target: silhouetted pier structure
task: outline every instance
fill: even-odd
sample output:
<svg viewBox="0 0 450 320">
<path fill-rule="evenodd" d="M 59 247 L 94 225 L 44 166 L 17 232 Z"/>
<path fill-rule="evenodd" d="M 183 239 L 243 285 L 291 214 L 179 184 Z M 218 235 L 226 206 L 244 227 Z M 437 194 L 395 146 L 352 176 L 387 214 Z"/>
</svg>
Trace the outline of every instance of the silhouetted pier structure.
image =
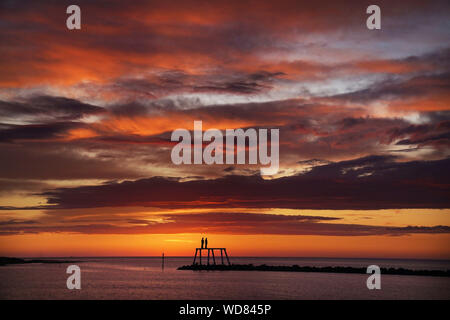
<svg viewBox="0 0 450 320">
<path fill-rule="evenodd" d="M 193 265 L 195 265 L 197 260 L 197 256 L 199 256 L 199 264 L 202 265 L 202 252 L 207 249 L 207 265 L 210 265 L 210 256 L 212 256 L 213 264 L 216 265 L 216 257 L 214 253 L 215 250 L 220 250 L 220 254 L 221 262 L 222 265 L 225 265 L 224 260 L 224 254 L 228 265 L 231 265 L 227 253 L 226 248 L 196 248 L 195 257 L 194 255 Z"/>
</svg>

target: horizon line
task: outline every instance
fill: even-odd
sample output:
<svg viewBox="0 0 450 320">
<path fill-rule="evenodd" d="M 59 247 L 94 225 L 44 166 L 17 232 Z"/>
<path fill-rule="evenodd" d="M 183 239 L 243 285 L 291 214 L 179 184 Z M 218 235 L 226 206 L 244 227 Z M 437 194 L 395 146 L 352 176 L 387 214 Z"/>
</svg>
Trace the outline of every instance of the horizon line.
<svg viewBox="0 0 450 320">
<path fill-rule="evenodd" d="M 442 259 L 434 258 L 408 258 L 394 257 L 396 258 L 388 257 L 339 257 L 299 256 L 230 256 L 230 260 L 232 258 L 274 258 L 297 259 L 347 259 L 376 260 L 419 260 L 442 261 L 450 261 L 450 258 L 440 258 Z M 11 258 L 34 259 L 42 259 L 47 258 L 51 259 L 62 258 L 76 259 L 83 258 L 157 258 L 161 259 L 163 255 L 153 256 L 5 256 L 1 255 L 0 258 L 5 257 Z M 191 258 L 194 256 L 172 256 L 164 254 L 164 258 Z"/>
</svg>

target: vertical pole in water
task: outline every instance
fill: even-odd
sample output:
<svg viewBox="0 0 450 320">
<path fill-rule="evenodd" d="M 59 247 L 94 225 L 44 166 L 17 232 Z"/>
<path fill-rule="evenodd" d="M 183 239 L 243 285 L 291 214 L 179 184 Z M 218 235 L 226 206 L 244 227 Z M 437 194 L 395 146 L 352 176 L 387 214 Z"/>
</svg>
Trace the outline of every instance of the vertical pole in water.
<svg viewBox="0 0 450 320">
<path fill-rule="evenodd" d="M 164 253 L 162 253 L 162 269 L 164 272 Z"/>
<path fill-rule="evenodd" d="M 221 247 L 220 251 L 221 249 L 221 260 L 223 266 L 224 264 L 223 254 L 223 250 Z"/>
<path fill-rule="evenodd" d="M 207 264 L 208 265 L 209 265 L 210 255 L 210 250 L 212 250 L 208 248 Z"/>
<path fill-rule="evenodd" d="M 216 265 L 215 257 L 214 250 L 213 248 L 212 250 L 212 254 L 214 265 Z"/>
</svg>

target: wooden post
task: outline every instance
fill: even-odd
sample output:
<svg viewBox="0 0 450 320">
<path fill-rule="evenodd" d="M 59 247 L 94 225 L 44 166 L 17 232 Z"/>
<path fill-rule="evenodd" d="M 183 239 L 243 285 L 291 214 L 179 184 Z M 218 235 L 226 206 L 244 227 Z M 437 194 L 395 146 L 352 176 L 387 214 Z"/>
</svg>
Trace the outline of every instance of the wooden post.
<svg viewBox="0 0 450 320">
<path fill-rule="evenodd" d="M 223 253 L 223 249 L 222 248 L 220 249 L 221 253 L 221 260 L 223 266 L 224 264 Z"/>
<path fill-rule="evenodd" d="M 198 251 L 198 249 L 197 247 L 195 254 L 193 262 L 193 265 L 195 265 Z"/>
<path fill-rule="evenodd" d="M 214 265 L 216 265 L 215 257 L 214 253 L 214 249 L 212 249 L 212 254 Z"/>
<path fill-rule="evenodd" d="M 232 265 L 231 264 L 228 257 L 226 249 L 224 248 L 225 253 L 228 263 L 228 265 Z"/>
<path fill-rule="evenodd" d="M 210 257 L 210 250 L 212 250 L 208 248 L 207 264 L 208 265 L 209 265 Z"/>
</svg>

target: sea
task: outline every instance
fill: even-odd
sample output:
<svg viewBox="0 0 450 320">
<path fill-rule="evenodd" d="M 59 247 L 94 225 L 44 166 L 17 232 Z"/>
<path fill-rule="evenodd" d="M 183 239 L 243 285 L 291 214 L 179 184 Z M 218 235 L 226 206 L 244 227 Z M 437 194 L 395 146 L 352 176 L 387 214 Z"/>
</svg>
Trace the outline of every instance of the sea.
<svg viewBox="0 0 450 320">
<path fill-rule="evenodd" d="M 165 257 L 163 269 L 161 257 L 81 257 L 79 258 L 57 258 L 71 261 L 70 263 L 54 264 L 23 264 L 0 266 L 0 299 L 121 299 L 168 300 L 189 299 L 214 300 L 293 299 L 331 299 L 335 300 L 370 299 L 450 299 L 450 278 L 446 277 L 392 275 L 381 275 L 381 290 L 368 290 L 366 283 L 369 274 L 309 273 L 293 272 L 249 271 L 204 271 L 176 270 L 179 266 L 192 264 L 192 257 Z M 231 262 L 235 264 L 274 265 L 331 266 L 365 267 L 372 265 L 419 270 L 450 270 L 450 260 L 363 259 L 343 258 L 233 257 Z M 70 274 L 66 273 L 67 267 L 72 264 L 79 266 L 81 271 L 81 289 L 68 290 L 66 282 Z"/>
</svg>

